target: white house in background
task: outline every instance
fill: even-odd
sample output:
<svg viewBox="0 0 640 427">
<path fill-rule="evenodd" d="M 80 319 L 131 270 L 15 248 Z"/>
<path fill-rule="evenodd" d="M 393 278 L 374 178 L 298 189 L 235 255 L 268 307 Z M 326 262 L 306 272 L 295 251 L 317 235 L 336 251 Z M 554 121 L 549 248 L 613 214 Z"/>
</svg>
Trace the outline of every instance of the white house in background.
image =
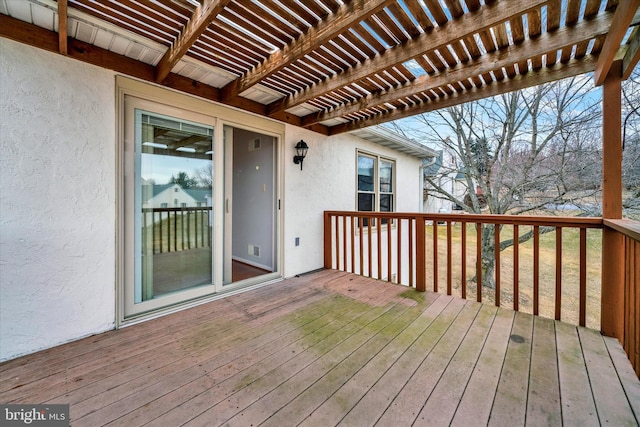
<svg viewBox="0 0 640 427">
<path fill-rule="evenodd" d="M 211 206 L 210 201 L 210 195 L 211 191 L 209 189 L 193 188 L 183 188 L 180 184 L 174 183 L 168 184 L 146 184 L 142 185 L 142 208 L 177 208 L 196 207 Z"/>
<path fill-rule="evenodd" d="M 438 186 L 448 193 L 461 200 L 463 200 L 467 190 L 467 186 L 465 178 L 462 172 L 458 167 L 455 155 L 442 150 L 437 150 L 438 155 L 433 161 L 424 165 L 424 173 L 425 181 L 422 212 L 433 213 L 450 213 L 461 209 L 458 205 L 449 200 L 437 197 L 434 187 L 427 182 L 427 178 L 437 181 Z"/>
<path fill-rule="evenodd" d="M 3 184 L 0 196 L 0 263 L 2 267 L 0 297 L 0 360 L 5 360 L 219 298 L 231 291 L 259 286 L 323 267 L 323 211 L 328 210 L 355 210 L 359 207 L 414 213 L 422 209 L 422 164 L 437 155 L 434 151 L 384 130 L 369 128 L 353 134 L 324 135 L 126 77 L 117 73 L 2 38 L 0 69 L 0 179 Z M 159 247 L 143 229 L 142 211 L 148 207 L 178 207 L 200 203 L 212 206 L 209 228 L 195 222 L 182 232 L 194 235 L 181 240 L 179 250 L 194 286 L 178 277 L 179 291 L 159 293 L 154 282 L 159 267 L 167 268 L 172 253 L 155 254 Z M 140 172 L 144 157 L 159 169 L 165 161 L 182 162 L 192 159 L 210 163 L 212 188 L 202 195 L 176 185 L 149 187 Z M 231 279 L 234 257 L 268 267 L 270 272 L 238 282 Z M 293 163 L 296 143 L 303 139 L 310 147 L 302 165 Z M 160 239 L 169 231 L 163 229 L 153 238 Z"/>
</svg>

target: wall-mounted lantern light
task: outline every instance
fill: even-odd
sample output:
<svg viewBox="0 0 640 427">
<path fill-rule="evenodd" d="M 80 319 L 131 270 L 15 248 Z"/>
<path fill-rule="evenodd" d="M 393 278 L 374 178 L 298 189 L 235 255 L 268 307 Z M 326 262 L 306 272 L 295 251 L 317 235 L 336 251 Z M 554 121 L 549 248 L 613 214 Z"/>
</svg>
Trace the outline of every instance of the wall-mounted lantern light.
<svg viewBox="0 0 640 427">
<path fill-rule="evenodd" d="M 296 144 L 295 148 L 296 150 L 296 154 L 293 159 L 295 165 L 296 164 L 300 164 L 301 169 L 302 171 L 302 166 L 304 158 L 305 158 L 309 147 L 308 146 L 303 140 L 301 140 Z"/>
</svg>

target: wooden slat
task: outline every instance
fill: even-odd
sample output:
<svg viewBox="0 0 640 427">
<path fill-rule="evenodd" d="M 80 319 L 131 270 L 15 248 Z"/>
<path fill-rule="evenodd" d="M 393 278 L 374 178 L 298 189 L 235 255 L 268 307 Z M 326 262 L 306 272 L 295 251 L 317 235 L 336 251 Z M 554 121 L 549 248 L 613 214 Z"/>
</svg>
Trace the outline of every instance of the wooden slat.
<svg viewBox="0 0 640 427">
<path fill-rule="evenodd" d="M 636 421 L 628 400 L 621 385 L 605 344 L 603 336 L 598 332 L 580 327 L 578 330 L 589 377 L 592 386 L 591 390 L 593 394 L 598 415 L 601 424 L 606 423 L 613 425 L 633 425 Z"/>
<path fill-rule="evenodd" d="M 323 236 L 324 244 L 324 268 L 333 268 L 332 256 L 331 233 L 331 221 L 333 221 L 333 217 L 326 211 L 324 214 L 324 238 Z M 360 251 L 360 256 L 362 256 L 362 251 Z"/>
<path fill-rule="evenodd" d="M 500 308 L 501 302 L 500 296 L 501 292 L 501 261 L 500 256 L 501 252 L 500 237 L 500 225 L 494 225 L 494 243 L 495 265 L 495 305 Z"/>
<path fill-rule="evenodd" d="M 519 311 L 519 246 L 519 227 L 516 223 L 513 227 L 513 288 L 513 311 Z"/>
<path fill-rule="evenodd" d="M 579 325 L 585 327 L 586 323 L 587 281 L 586 283 L 587 263 L 587 230 L 583 228 L 580 228 L 579 259 L 580 266 L 579 279 Z"/>
<path fill-rule="evenodd" d="M 504 426 L 525 425 L 529 378 L 529 367 L 532 348 L 533 320 L 532 316 L 516 312 L 515 317 L 494 400 L 488 426 Z"/>
<path fill-rule="evenodd" d="M 433 260 L 433 267 L 432 265 L 433 272 L 432 277 L 433 275 L 433 292 L 438 292 L 438 227 L 437 220 L 433 220 L 432 228 L 433 228 L 432 242 Z"/>
<path fill-rule="evenodd" d="M 559 380 L 562 405 L 562 417 L 565 425 L 570 424 L 584 426 L 600 426 L 593 396 L 587 391 L 591 388 L 584 358 L 581 351 L 577 328 L 568 324 L 557 322 L 555 326 Z"/>
<path fill-rule="evenodd" d="M 477 302 L 482 302 L 482 245 L 482 223 L 476 223 L 476 240 L 477 238 L 476 247 L 476 274 Z"/>
<path fill-rule="evenodd" d="M 534 238 L 533 247 L 533 314 L 538 316 L 539 312 L 539 264 L 540 260 L 539 247 L 539 242 L 540 238 L 539 233 L 539 227 L 534 225 L 533 230 L 533 240 Z"/>
<path fill-rule="evenodd" d="M 342 251 L 343 255 L 342 264 L 342 270 L 344 271 L 348 271 L 347 264 L 347 215 L 343 215 L 342 218 L 343 219 L 342 224 L 343 229 L 342 238 L 343 238 L 342 243 Z"/>
<path fill-rule="evenodd" d="M 167 77 L 173 68 L 204 31 L 211 21 L 226 7 L 230 0 L 206 0 L 202 5 L 197 8 L 192 17 L 183 29 L 179 37 L 166 52 L 156 67 L 156 81 L 161 82 Z"/>
<path fill-rule="evenodd" d="M 562 292 L 562 227 L 556 227 L 556 238 L 555 253 L 556 253 L 555 262 L 555 320 L 561 320 L 561 312 L 562 304 L 561 306 Z"/>
<path fill-rule="evenodd" d="M 413 256 L 414 252 L 414 239 L 413 235 L 414 231 L 414 219 L 410 218 L 408 221 L 408 254 L 409 260 L 408 258 L 409 272 L 409 278 L 408 282 L 410 287 L 414 287 L 414 274 L 413 272 L 414 260 Z"/>
<path fill-rule="evenodd" d="M 387 281 L 391 282 L 392 274 L 392 236 L 391 231 L 392 227 L 390 222 L 388 222 L 386 227 L 387 235 Z"/>
<path fill-rule="evenodd" d="M 467 250 L 466 246 L 467 242 L 467 223 L 462 221 L 461 226 L 461 297 L 466 300 L 467 283 L 466 270 L 467 254 Z"/>
<path fill-rule="evenodd" d="M 560 384 L 558 378 L 558 367 L 555 328 L 555 322 L 549 319 L 534 317 L 534 328 L 529 375 L 529 383 L 526 418 L 528 424 L 532 425 L 537 424 L 561 425 L 562 421 L 560 416 L 561 410 Z"/>
<path fill-rule="evenodd" d="M 68 45 L 67 41 L 68 33 L 68 18 L 67 14 L 68 6 L 68 0 L 59 0 L 57 4 L 58 24 L 59 46 L 59 52 L 64 55 L 67 55 L 68 51 Z"/>
<path fill-rule="evenodd" d="M 640 60 L 640 27 L 636 27 L 631 34 L 627 43 L 628 45 L 627 50 L 623 58 L 622 76 L 623 80 L 628 79 L 633 71 Z"/>
<path fill-rule="evenodd" d="M 424 45 L 431 46 L 430 52 L 445 48 L 451 41 L 450 35 L 453 31 L 461 37 L 473 34 L 496 25 L 509 19 L 514 15 L 533 8 L 545 2 L 541 0 L 532 0 L 525 3 L 499 3 L 500 7 L 494 6 L 485 6 L 486 9 L 484 13 L 465 14 L 459 19 L 448 24 L 446 29 L 437 28 L 428 34 L 426 33 L 399 46 L 388 50 L 387 54 L 361 63 L 339 75 L 334 76 L 326 80 L 312 89 L 275 103 L 269 108 L 271 112 L 283 111 L 344 86 L 350 82 L 360 80 L 383 70 L 425 54 Z M 365 20 L 367 24 L 375 28 L 377 24 L 370 20 Z M 387 43 L 393 44 L 393 40 L 388 40 Z"/>
<path fill-rule="evenodd" d="M 402 263 L 403 265 L 402 256 L 402 219 L 397 219 L 397 227 L 396 231 L 397 237 L 396 262 L 397 270 L 397 278 L 396 283 L 402 283 Z M 389 219 L 389 226 L 391 223 L 391 219 Z"/>
<path fill-rule="evenodd" d="M 356 236 L 355 232 L 356 228 L 356 224 L 355 226 L 357 220 L 355 216 L 351 216 L 350 219 L 350 231 L 351 253 L 351 271 L 352 273 L 356 273 L 355 262 L 355 240 Z"/>
<path fill-rule="evenodd" d="M 367 238 L 368 266 L 368 275 L 371 279 L 373 276 L 373 270 L 372 261 L 373 257 L 372 252 L 373 247 L 372 246 L 373 222 L 373 218 L 368 216 Z"/>
<path fill-rule="evenodd" d="M 453 256 L 452 249 L 452 225 L 451 221 L 446 221 L 447 241 L 447 295 L 452 295 L 452 260 Z"/>
<path fill-rule="evenodd" d="M 377 224 L 377 251 L 378 273 L 378 278 L 382 280 L 383 276 L 382 269 L 383 262 L 382 261 L 382 243 L 381 245 L 382 240 L 381 219 L 378 219 Z"/>
<path fill-rule="evenodd" d="M 495 395 L 503 365 L 504 356 L 507 351 L 510 336 L 514 320 L 514 312 L 498 308 L 495 319 L 478 360 L 478 366 L 482 366 L 482 369 L 475 369 L 471 375 L 450 426 L 461 427 L 467 427 L 471 425 L 487 425 L 490 417 Z"/>
<path fill-rule="evenodd" d="M 423 216 L 418 216 L 416 219 L 416 290 L 423 292 L 426 290 L 426 264 L 425 241 L 426 235 L 425 224 L 425 220 Z"/>
<path fill-rule="evenodd" d="M 594 75 L 594 81 L 596 86 L 603 85 L 611 68 L 621 43 L 637 10 L 640 6 L 640 0 L 629 0 L 619 3 L 616 8 L 610 31 L 608 33 L 603 47 L 599 57 L 597 66 Z"/>
</svg>

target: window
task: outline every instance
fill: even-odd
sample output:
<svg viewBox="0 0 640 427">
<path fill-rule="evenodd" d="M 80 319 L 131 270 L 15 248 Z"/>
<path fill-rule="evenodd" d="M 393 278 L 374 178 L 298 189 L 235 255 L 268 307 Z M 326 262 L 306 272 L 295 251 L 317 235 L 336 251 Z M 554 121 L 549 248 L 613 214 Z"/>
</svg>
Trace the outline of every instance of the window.
<svg viewBox="0 0 640 427">
<path fill-rule="evenodd" d="M 181 208 L 185 208 L 187 207 L 187 203 L 183 202 L 181 204 Z"/>
<path fill-rule="evenodd" d="M 395 176 L 395 161 L 377 156 L 358 152 L 357 157 L 357 211 L 389 212 L 393 212 L 395 207 Z M 368 225 L 365 219 L 364 226 Z"/>
<path fill-rule="evenodd" d="M 168 203 L 161 203 L 161 206 L 159 207 L 164 208 L 168 208 Z"/>
</svg>

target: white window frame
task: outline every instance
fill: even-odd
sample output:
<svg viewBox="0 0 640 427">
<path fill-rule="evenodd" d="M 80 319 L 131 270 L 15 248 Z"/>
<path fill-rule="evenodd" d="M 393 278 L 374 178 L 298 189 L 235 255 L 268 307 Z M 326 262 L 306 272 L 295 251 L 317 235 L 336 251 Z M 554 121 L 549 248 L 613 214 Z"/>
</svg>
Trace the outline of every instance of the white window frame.
<svg viewBox="0 0 640 427">
<path fill-rule="evenodd" d="M 390 212 L 396 212 L 397 198 L 396 173 L 397 163 L 395 159 L 361 150 L 356 150 L 356 172 L 355 176 L 356 184 L 355 211 L 360 212 L 380 212 L 380 206 L 381 194 L 390 194 L 391 196 L 392 206 Z M 366 157 L 374 160 L 374 168 L 373 191 L 364 191 L 359 189 L 359 179 L 358 164 L 360 157 Z M 392 167 L 392 192 L 380 192 L 380 161 L 391 163 Z M 359 211 L 359 198 L 360 194 L 374 194 L 374 205 L 372 211 Z"/>
</svg>

